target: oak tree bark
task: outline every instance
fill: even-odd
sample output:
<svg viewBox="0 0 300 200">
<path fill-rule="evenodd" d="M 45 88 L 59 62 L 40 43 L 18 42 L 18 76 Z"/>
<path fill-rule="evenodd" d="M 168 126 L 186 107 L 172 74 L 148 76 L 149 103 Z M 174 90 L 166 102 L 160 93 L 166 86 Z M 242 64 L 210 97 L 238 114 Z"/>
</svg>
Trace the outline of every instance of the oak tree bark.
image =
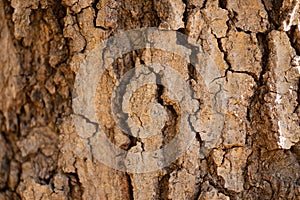
<svg viewBox="0 0 300 200">
<path fill-rule="evenodd" d="M 300 23 L 300 4 L 298 0 L 126 0 L 0 0 L 0 200 L 19 199 L 200 199 L 300 199 Z M 139 29 L 144 27 L 157 27 L 161 30 L 170 30 L 177 31 L 196 41 L 214 62 L 221 74 L 219 78 L 223 83 L 214 95 L 221 91 L 226 95 L 226 106 L 220 111 L 224 119 L 220 136 L 214 145 L 209 145 L 206 141 L 209 136 L 201 129 L 195 132 L 195 139 L 187 151 L 170 165 L 160 170 L 148 173 L 134 173 L 119 171 L 111 168 L 94 158 L 93 151 L 81 136 L 77 134 L 74 122 L 75 115 L 72 109 L 72 94 L 76 75 L 89 54 L 103 41 L 123 30 Z M 96 103 L 103 111 L 97 115 L 108 138 L 117 146 L 127 151 L 135 151 L 142 146 L 144 151 L 151 151 L 170 141 L 175 135 L 181 108 L 167 97 L 168 93 L 162 87 L 154 86 L 139 89 L 133 96 L 132 118 L 142 125 L 150 120 L 145 114 L 149 109 L 148 104 L 154 101 L 159 103 L 158 108 L 165 110 L 166 124 L 160 131 L 161 136 L 149 142 L 125 134 L 117 127 L 110 110 L 110 98 L 117 81 L 139 63 L 146 63 L 152 61 L 163 62 L 171 66 L 182 74 L 195 93 L 194 97 L 199 103 L 199 118 L 204 126 L 209 124 L 211 119 L 204 118 L 211 108 L 205 105 L 205 92 L 200 79 L 191 67 L 174 54 L 156 49 L 149 50 L 135 50 L 120 57 L 103 74 L 98 83 L 99 97 Z"/>
</svg>

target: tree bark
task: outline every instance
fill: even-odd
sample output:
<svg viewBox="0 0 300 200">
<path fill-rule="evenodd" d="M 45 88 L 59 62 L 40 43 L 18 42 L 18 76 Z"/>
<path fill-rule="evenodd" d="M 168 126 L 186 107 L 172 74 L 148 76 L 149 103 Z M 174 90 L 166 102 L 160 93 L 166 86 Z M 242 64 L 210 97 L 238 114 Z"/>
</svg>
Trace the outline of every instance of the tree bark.
<svg viewBox="0 0 300 200">
<path fill-rule="evenodd" d="M 94 0 L 0 0 L 0 7 L 0 199 L 176 199 L 300 199 L 300 9 L 300 0 L 254 0 L 250 1 L 236 0 Z M 196 61 L 204 71 L 187 62 L 187 57 L 156 48 L 132 49 L 111 62 L 97 80 L 97 92 L 92 103 L 97 109 L 95 115 L 100 125 L 96 125 L 86 116 L 78 114 L 74 106 L 77 96 L 85 96 L 89 88 L 80 91 L 80 84 L 88 84 L 90 80 L 78 83 L 83 72 L 88 71 L 93 59 L 108 61 L 110 57 L 104 57 L 95 50 L 107 39 L 116 37 L 121 31 L 142 30 L 147 27 L 156 27 L 155 33 L 166 34 L 170 33 L 170 37 L 162 37 L 160 43 L 174 49 L 182 47 L 192 52 L 197 49 L 196 57 L 206 55 Z M 129 163 L 121 164 L 123 170 L 108 165 L 100 159 L 107 153 L 97 139 L 99 135 L 87 131 L 102 129 L 111 144 L 129 153 L 124 156 L 147 153 L 162 148 L 173 140 L 180 131 L 194 137 L 189 146 L 178 158 L 158 169 L 143 171 L 143 166 L 134 166 L 138 173 L 131 169 Z M 147 138 L 130 135 L 121 127 L 116 120 L 129 120 L 116 115 L 111 105 L 126 109 L 123 104 L 128 94 L 128 117 L 143 130 L 156 134 Z M 153 62 L 171 67 L 169 80 L 166 67 L 159 72 L 150 67 L 140 73 L 141 81 L 153 81 L 157 84 L 147 84 L 134 89 L 139 80 L 137 74 L 140 66 L 150 66 Z M 179 74 L 183 82 L 168 83 L 175 80 L 172 69 Z M 191 95 L 191 99 L 183 98 L 179 101 L 173 100 L 182 93 Z M 185 121 L 185 110 L 196 112 Z M 189 123 L 188 128 L 180 126 L 181 121 Z M 180 35 L 185 35 L 185 44 L 178 39 Z M 182 147 L 181 143 L 173 147 L 175 152 Z M 170 152 L 162 152 L 167 161 Z M 81 104 L 83 110 L 91 105 Z M 80 127 L 78 120 L 87 124 Z M 120 94 L 114 95 L 118 86 Z M 216 68 L 210 68 L 210 60 Z M 124 88 L 117 84 L 125 82 Z M 113 97 L 121 100 L 114 103 Z M 190 53 L 188 58 L 194 62 Z M 190 88 L 193 93 L 186 93 Z"/>
</svg>

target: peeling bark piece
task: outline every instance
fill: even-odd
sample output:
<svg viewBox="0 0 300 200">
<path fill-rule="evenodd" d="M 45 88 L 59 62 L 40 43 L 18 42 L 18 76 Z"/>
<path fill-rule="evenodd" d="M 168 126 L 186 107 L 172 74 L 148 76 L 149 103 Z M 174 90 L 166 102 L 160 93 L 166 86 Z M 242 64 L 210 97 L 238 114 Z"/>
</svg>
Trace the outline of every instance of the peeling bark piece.
<svg viewBox="0 0 300 200">
<path fill-rule="evenodd" d="M 202 11 L 204 19 L 208 20 L 206 22 L 206 24 L 212 29 L 212 33 L 218 38 L 221 38 L 226 36 L 226 33 L 228 28 L 226 23 L 228 20 L 228 11 L 224 9 L 221 9 L 218 5 L 218 1 L 212 1 L 210 2 L 206 4 L 208 4 L 204 10 Z"/>
<path fill-rule="evenodd" d="M 188 15 L 187 23 L 186 28 L 189 33 L 189 36 L 193 38 L 197 39 L 202 30 L 209 29 L 211 29 L 213 34 L 218 38 L 225 37 L 228 28 L 226 24 L 226 23 L 228 19 L 228 11 L 220 8 L 213 3 L 210 3 L 206 8 L 202 10 L 198 9 L 193 9 Z M 210 31 L 206 30 L 207 34 Z"/>
<path fill-rule="evenodd" d="M 232 191 L 238 192 L 242 192 L 244 189 L 243 184 L 244 186 L 244 179 L 243 172 L 244 168 L 246 165 L 247 159 L 251 152 L 251 150 L 247 148 L 237 147 L 238 148 L 229 149 L 226 153 L 224 157 L 224 160 L 220 167 L 217 167 L 217 175 L 222 176 L 225 182 L 225 188 Z"/>
<path fill-rule="evenodd" d="M 249 1 L 241 0 L 228 0 L 227 3 L 227 7 L 229 11 L 233 13 L 237 20 L 237 22 L 235 23 L 237 27 L 245 31 L 258 32 L 264 32 L 267 30 L 268 26 L 269 25 L 267 12 L 265 11 L 264 6 L 261 2 L 260 0 L 253 0 Z"/>
<path fill-rule="evenodd" d="M 77 16 L 78 23 L 81 35 L 82 35 L 86 42 L 86 49 L 87 51 L 96 47 L 96 45 L 103 41 L 102 40 L 98 38 L 106 38 L 104 37 L 108 34 L 105 31 L 96 27 L 95 26 L 94 24 L 95 14 L 96 16 L 94 8 L 88 7 L 87 8 L 82 10 Z"/>
<path fill-rule="evenodd" d="M 228 103 L 224 127 L 222 132 L 223 140 L 223 145 L 228 148 L 235 146 L 244 146 L 245 144 L 248 123 L 247 122 L 247 109 L 250 105 L 249 104 L 251 98 L 254 93 L 254 89 L 256 84 L 252 77 L 246 74 L 240 73 L 234 73 L 228 72 L 226 77 L 228 81 L 224 85 L 224 90 L 228 99 Z"/>
<path fill-rule="evenodd" d="M 230 31 L 228 38 L 221 39 L 222 47 L 227 54 L 227 59 L 230 64 L 233 71 L 242 72 L 253 74 L 258 78 L 262 69 L 261 64 L 262 54 L 258 46 L 258 42 L 254 34 L 247 34 L 242 32 L 238 32 Z"/>
<path fill-rule="evenodd" d="M 290 47 L 290 42 L 288 37 L 285 32 L 273 31 L 268 35 L 268 42 L 270 49 L 272 49 L 269 59 L 269 65 L 270 71 L 264 75 L 264 78 L 267 82 L 270 92 L 265 96 L 266 106 L 270 113 L 270 121 L 275 129 L 273 130 L 278 138 L 278 146 L 285 149 L 289 149 L 293 145 L 300 141 L 300 131 L 299 124 L 300 120 L 299 116 L 295 111 L 296 107 L 298 106 L 297 93 L 299 85 L 298 82 L 300 78 L 300 74 L 297 68 L 293 66 L 293 60 L 295 57 L 295 50 Z"/>
<path fill-rule="evenodd" d="M 256 84 L 252 77 L 246 73 L 232 73 L 228 71 L 227 76 L 228 81 L 223 84 L 221 89 L 225 92 L 228 99 L 227 107 L 225 113 L 225 122 L 224 127 L 222 133 L 224 139 L 223 143 L 226 147 L 239 146 L 244 146 L 247 132 L 247 108 L 254 91 Z M 209 36 L 205 36 L 208 38 L 204 38 L 201 33 L 200 37 L 205 45 L 206 49 L 212 56 L 217 66 L 222 67 L 225 75 L 225 64 L 220 51 L 217 43 L 216 38 Z M 249 65 L 249 69 L 254 72 L 258 75 L 261 69 L 259 62 L 257 62 L 257 68 L 259 68 L 258 72 L 251 68 L 252 66 Z M 201 138 L 205 140 L 205 138 L 201 134 Z M 235 45 L 229 41 L 231 45 Z M 238 52 L 234 53 L 238 56 Z M 255 49 L 259 49 L 256 46 Z M 206 109 L 203 106 L 202 109 Z M 236 47 L 236 52 L 238 49 Z M 238 66 L 238 63 L 235 64 Z M 244 56 L 240 56 L 244 58 Z"/>
<path fill-rule="evenodd" d="M 183 15 L 183 14 L 185 11 L 185 4 L 181 1 L 183 0 L 155 0 L 154 3 L 156 9 L 159 17 L 160 17 L 161 21 L 163 21 L 169 24 L 171 30 L 177 30 L 180 28 L 184 28 Z"/>
</svg>

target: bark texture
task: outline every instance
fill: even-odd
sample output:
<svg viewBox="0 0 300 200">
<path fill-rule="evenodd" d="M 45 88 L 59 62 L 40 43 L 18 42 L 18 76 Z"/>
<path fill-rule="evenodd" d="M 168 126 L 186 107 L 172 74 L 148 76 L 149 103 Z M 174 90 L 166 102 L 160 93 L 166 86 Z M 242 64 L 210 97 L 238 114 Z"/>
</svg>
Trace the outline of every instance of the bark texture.
<svg viewBox="0 0 300 200">
<path fill-rule="evenodd" d="M 298 0 L 118 0 L 0 0 L 0 192 L 0 200 L 17 199 L 150 199 L 194 199 L 198 200 L 213 199 L 300 199 L 300 4 Z M 222 91 L 228 99 L 224 109 L 220 111 L 225 119 L 219 140 L 213 145 L 205 144 L 206 136 L 203 131 L 210 119 L 205 118 L 211 107 L 205 104 L 207 93 L 198 76 L 188 64 L 174 54 L 156 49 L 133 51 L 117 59 L 103 74 L 97 86 L 99 90 L 97 105 L 100 111 L 96 114 L 108 138 L 117 146 L 128 151 L 149 151 L 159 148 L 173 138 L 176 130 L 181 108 L 168 97 L 168 93 L 158 86 L 141 87 L 134 93 L 130 103 L 132 120 L 141 125 L 151 122 L 149 115 L 149 104 L 157 101 L 156 108 L 159 116 L 164 119 L 165 125 L 155 122 L 161 129 L 157 130 L 160 136 L 150 139 L 137 139 L 124 134 L 114 121 L 110 108 L 113 89 L 120 78 L 139 63 L 162 62 L 178 70 L 195 92 L 194 96 L 200 105 L 199 118 L 203 124 L 196 129 L 196 139 L 186 153 L 164 169 L 149 173 L 129 173 L 115 170 L 94 159 L 92 145 L 85 142 L 84 138 L 77 134 L 74 124 L 74 118 L 78 117 L 72 112 L 72 94 L 75 78 L 80 66 L 85 60 L 88 54 L 104 40 L 122 30 L 138 29 L 143 27 L 157 27 L 181 32 L 196 40 L 211 57 L 221 73 L 219 79 L 224 82 L 215 95 Z"/>
</svg>

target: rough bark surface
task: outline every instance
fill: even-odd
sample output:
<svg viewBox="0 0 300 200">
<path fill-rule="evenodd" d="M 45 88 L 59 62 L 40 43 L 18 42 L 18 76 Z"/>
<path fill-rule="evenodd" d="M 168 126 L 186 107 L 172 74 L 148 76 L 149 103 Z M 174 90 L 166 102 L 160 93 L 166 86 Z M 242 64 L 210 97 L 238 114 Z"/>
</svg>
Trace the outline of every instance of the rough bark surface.
<svg viewBox="0 0 300 200">
<path fill-rule="evenodd" d="M 17 199 L 182 199 L 225 199 L 300 199 L 300 0 L 149 0 L 61 0 L 0 0 L 0 187 L 0 200 Z M 196 40 L 211 57 L 222 73 L 219 78 L 225 83 L 219 88 L 226 96 L 228 100 L 222 112 L 225 120 L 220 139 L 213 145 L 204 144 L 207 136 L 203 133 L 202 126 L 196 128 L 196 139 L 186 153 L 164 169 L 149 173 L 129 173 L 115 170 L 94 159 L 93 150 L 88 148 L 83 136 L 77 135 L 73 119 L 77 117 L 72 110 L 72 94 L 75 78 L 80 66 L 85 60 L 88 54 L 104 40 L 121 30 L 137 29 L 143 27 L 157 27 L 181 32 Z M 142 87 L 134 93 L 130 102 L 132 119 L 141 125 L 152 122 L 149 116 L 150 104 L 154 102 L 159 115 L 166 125 L 156 122 L 160 136 L 149 139 L 137 139 L 124 134 L 114 121 L 110 108 L 112 91 L 119 79 L 138 64 L 156 61 L 168 64 L 181 73 L 195 92 L 194 96 L 200 104 L 201 111 L 199 117 L 204 125 L 210 121 L 204 118 L 210 107 L 204 103 L 207 97 L 200 80 L 187 63 L 175 55 L 155 49 L 134 51 L 118 58 L 99 80 L 98 86 L 99 90 L 97 105 L 100 111 L 96 114 L 108 138 L 117 146 L 128 151 L 148 151 L 159 148 L 173 138 L 180 115 L 180 107 L 168 97 L 168 93 L 157 86 Z M 205 145 L 209 147 L 203 155 Z"/>
</svg>

